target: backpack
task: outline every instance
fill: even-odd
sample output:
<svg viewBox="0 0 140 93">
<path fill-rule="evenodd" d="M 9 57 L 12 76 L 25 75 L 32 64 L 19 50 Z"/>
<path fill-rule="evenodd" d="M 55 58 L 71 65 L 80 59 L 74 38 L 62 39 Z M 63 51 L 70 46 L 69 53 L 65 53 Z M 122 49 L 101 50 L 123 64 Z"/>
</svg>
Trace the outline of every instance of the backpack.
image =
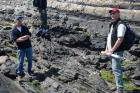
<svg viewBox="0 0 140 93">
<path fill-rule="evenodd" d="M 125 46 L 125 50 L 129 50 L 133 45 L 135 42 L 135 35 L 134 31 L 130 28 L 130 26 L 126 24 L 126 29 L 127 27 L 126 34 L 126 39 Z"/>
<path fill-rule="evenodd" d="M 119 21 L 117 25 L 117 28 L 119 24 L 124 24 L 126 26 L 126 30 L 123 42 L 122 41 L 123 49 L 124 50 L 129 50 L 133 45 L 135 41 L 135 35 L 134 31 L 130 28 L 129 24 L 125 23 L 126 22 Z"/>
</svg>

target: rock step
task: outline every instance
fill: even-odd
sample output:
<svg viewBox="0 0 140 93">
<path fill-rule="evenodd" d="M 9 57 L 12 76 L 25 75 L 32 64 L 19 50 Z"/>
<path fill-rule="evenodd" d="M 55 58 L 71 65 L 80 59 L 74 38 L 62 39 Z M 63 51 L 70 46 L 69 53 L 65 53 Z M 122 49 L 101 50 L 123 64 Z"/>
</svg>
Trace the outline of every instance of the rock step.
<svg viewBox="0 0 140 93">
<path fill-rule="evenodd" d="M 62 10 L 69 11 L 73 11 L 82 13 L 89 14 L 94 16 L 105 17 L 110 17 L 110 14 L 109 16 L 108 11 L 112 8 L 106 7 L 95 7 L 87 5 L 82 5 L 71 3 L 64 2 L 60 2 L 55 0 L 51 1 L 53 0 L 48 0 L 48 7 Z M 121 16 L 123 20 L 136 21 L 140 21 L 140 16 L 139 18 L 140 12 L 140 10 L 134 10 L 124 9 L 119 10 L 121 11 Z"/>
<path fill-rule="evenodd" d="M 6 77 L 2 74 L 0 72 L 0 85 L 1 83 L 0 89 L 0 93 L 27 93 L 27 91 L 26 91 L 17 83 Z"/>
<path fill-rule="evenodd" d="M 127 8 L 131 6 L 135 7 L 136 5 L 138 7 L 140 5 L 140 1 L 138 0 L 56 0 L 60 2 L 65 2 L 79 4 L 87 5 L 94 6 L 105 7 L 103 6 L 112 7 Z"/>
</svg>

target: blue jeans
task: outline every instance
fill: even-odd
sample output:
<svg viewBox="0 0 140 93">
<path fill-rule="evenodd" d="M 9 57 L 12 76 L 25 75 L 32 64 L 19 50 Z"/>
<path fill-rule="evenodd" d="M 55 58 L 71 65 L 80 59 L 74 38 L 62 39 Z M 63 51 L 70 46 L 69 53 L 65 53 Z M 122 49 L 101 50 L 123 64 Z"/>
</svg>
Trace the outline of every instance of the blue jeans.
<svg viewBox="0 0 140 93">
<path fill-rule="evenodd" d="M 23 64 L 25 55 L 26 55 L 28 63 L 28 73 L 30 73 L 32 68 L 32 48 L 30 47 L 31 48 L 19 49 L 18 50 L 18 65 L 16 71 L 17 69 L 17 74 L 19 74 L 19 75 L 23 73 L 24 73 L 23 68 Z"/>
<path fill-rule="evenodd" d="M 123 89 L 123 75 L 122 66 L 121 68 L 122 62 L 123 60 L 111 57 L 112 69 L 113 73 L 114 73 L 116 85 L 117 89 Z M 120 56 L 123 57 L 123 52 L 115 52 L 117 53 L 113 53 Z"/>
</svg>

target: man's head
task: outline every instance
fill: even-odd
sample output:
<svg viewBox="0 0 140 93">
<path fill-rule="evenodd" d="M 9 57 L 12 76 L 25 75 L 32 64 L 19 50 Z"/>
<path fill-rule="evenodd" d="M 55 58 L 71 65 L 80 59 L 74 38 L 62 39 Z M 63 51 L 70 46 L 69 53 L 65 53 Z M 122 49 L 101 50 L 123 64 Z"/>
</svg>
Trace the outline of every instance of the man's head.
<svg viewBox="0 0 140 93">
<path fill-rule="evenodd" d="M 113 21 L 116 21 L 119 17 L 120 19 L 120 10 L 117 8 L 111 8 L 113 9 L 109 10 L 109 12 Z"/>
<path fill-rule="evenodd" d="M 16 19 L 16 25 L 19 26 L 22 24 L 23 17 L 21 16 L 16 16 L 15 21 Z"/>
</svg>

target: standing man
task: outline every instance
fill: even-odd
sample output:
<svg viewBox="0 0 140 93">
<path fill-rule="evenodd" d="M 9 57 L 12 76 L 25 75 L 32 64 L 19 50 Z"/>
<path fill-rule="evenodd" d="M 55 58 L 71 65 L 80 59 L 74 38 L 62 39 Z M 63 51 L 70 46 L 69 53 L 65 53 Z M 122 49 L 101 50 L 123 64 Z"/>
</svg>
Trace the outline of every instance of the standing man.
<svg viewBox="0 0 140 93">
<path fill-rule="evenodd" d="M 47 13 L 46 9 L 47 5 L 47 1 L 45 0 L 40 0 L 40 6 L 38 8 L 40 13 L 41 25 L 42 28 L 46 28 L 47 24 Z"/>
<path fill-rule="evenodd" d="M 20 81 L 23 74 L 24 74 L 23 67 L 24 58 L 25 56 L 27 57 L 28 65 L 28 70 L 27 70 L 29 74 L 32 74 L 32 69 L 31 71 L 32 67 L 32 49 L 31 42 L 30 37 L 31 39 L 31 34 L 28 29 L 27 27 L 22 24 L 22 20 L 23 20 L 22 16 L 17 16 L 16 18 L 16 22 L 15 26 L 12 31 L 12 37 L 13 41 L 15 41 L 17 45 L 18 49 L 18 65 L 16 70 L 17 72 L 17 79 Z"/>
<path fill-rule="evenodd" d="M 47 0 L 33 0 L 33 6 L 38 8 L 40 15 L 41 24 L 41 28 L 46 28 L 47 24 L 47 10 L 46 12 L 47 4 Z"/>
<path fill-rule="evenodd" d="M 111 54 L 113 54 L 117 55 L 121 57 L 123 57 L 124 45 L 124 41 L 123 43 L 124 39 L 126 30 L 126 26 L 123 23 L 120 18 L 120 10 L 117 8 L 111 8 L 113 9 L 109 10 L 109 13 L 111 17 L 112 21 L 110 25 L 110 31 L 108 35 L 107 41 L 107 45 L 105 50 L 103 54 L 107 56 L 110 56 L 111 61 L 112 65 L 112 69 L 115 77 L 116 86 L 117 90 L 116 89 L 115 93 L 123 93 L 123 87 L 124 89 L 123 82 L 123 77 L 122 66 L 121 68 L 122 62 L 124 60 L 117 58 L 111 57 Z"/>
</svg>

